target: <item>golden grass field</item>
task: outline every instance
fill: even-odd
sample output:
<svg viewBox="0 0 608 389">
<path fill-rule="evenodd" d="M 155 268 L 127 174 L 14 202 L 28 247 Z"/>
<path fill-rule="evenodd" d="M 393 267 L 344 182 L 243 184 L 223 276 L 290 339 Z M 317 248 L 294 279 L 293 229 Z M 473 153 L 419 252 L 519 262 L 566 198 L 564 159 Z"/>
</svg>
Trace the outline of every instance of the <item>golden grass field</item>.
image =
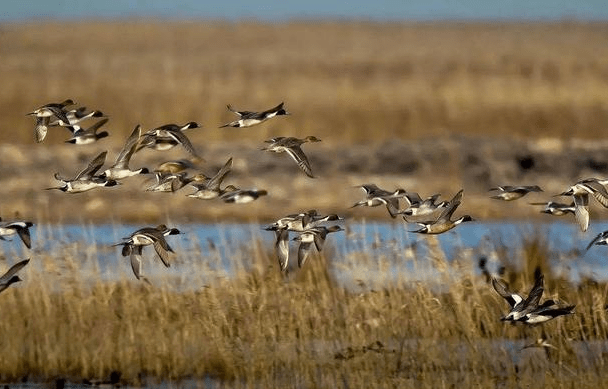
<svg viewBox="0 0 608 389">
<path fill-rule="evenodd" d="M 463 187 L 467 198 L 475 199 L 482 217 L 525 217 L 538 211 L 522 204 L 498 205 L 487 200 L 487 188 L 507 184 L 540 184 L 549 194 L 560 193 L 580 177 L 608 175 L 607 146 L 601 140 L 608 117 L 605 103 L 608 99 L 608 26 L 601 23 L 430 23 L 396 24 L 320 22 L 297 22 L 272 25 L 252 23 L 131 21 L 115 22 L 86 22 L 5 24 L 0 27 L 0 136 L 2 167 L 0 174 L 1 213 L 54 221 L 154 220 L 167 215 L 193 220 L 277 218 L 277 207 L 288 212 L 320 206 L 336 213 L 359 199 L 360 193 L 352 186 L 373 182 L 390 189 L 400 187 L 426 195 L 439 192 L 448 197 Z M 137 123 L 145 130 L 167 123 L 183 123 L 194 120 L 204 126 L 188 135 L 208 162 L 199 168 L 210 175 L 231 156 L 235 158 L 233 185 L 269 189 L 270 196 L 247 209 L 203 204 L 185 199 L 181 192 L 170 198 L 141 193 L 142 179 L 114 190 L 67 197 L 41 189 L 56 185 L 52 174 L 74 175 L 101 150 L 109 150 L 107 165 L 112 162 L 122 143 Z M 33 143 L 33 120 L 24 114 L 45 103 L 69 98 L 108 114 L 110 137 L 90 146 L 63 146 L 68 131 L 52 128 L 43 144 Z M 258 151 L 269 137 L 317 135 L 323 142 L 303 147 L 319 180 L 307 180 L 287 158 Z M 225 104 L 248 110 L 264 110 L 282 101 L 292 114 L 248 129 L 216 128 L 234 118 Z M 131 165 L 152 167 L 163 160 L 187 157 L 178 147 L 173 153 L 138 153 Z M 545 153 L 536 168 L 525 172 L 518 168 L 519 159 Z M 125 206 L 126 210 L 108 211 L 109 204 Z M 71 206 L 88 210 L 84 213 L 67 212 Z M 130 204 L 144 204 L 145 212 Z"/>
<path fill-rule="evenodd" d="M 21 274 L 24 281 L 0 295 L 0 383 L 105 380 L 118 373 L 122 384 L 154 386 L 160 382 L 225 387 L 383 388 L 492 387 L 601 387 L 605 381 L 608 284 L 587 279 L 575 284 L 553 270 L 542 236 L 529 240 L 506 276 L 513 290 L 528 293 L 534 267 L 540 265 L 546 276 L 546 296 L 577 304 L 576 314 L 554 320 L 541 327 L 524 329 L 498 321 L 508 306 L 477 273 L 474 261 L 463 257 L 447 264 L 441 251 L 411 259 L 402 246 L 389 259 L 362 248 L 345 266 L 331 247 L 285 278 L 278 270 L 271 243 L 243 242 L 231 258 L 230 272 L 218 271 L 217 254 L 202 242 L 176 247 L 179 259 L 148 286 L 134 280 L 127 262 L 114 248 L 47 235 L 42 226 L 140 223 L 148 225 L 232 221 L 260 223 L 312 208 L 353 218 L 388 219 L 385 209 L 348 208 L 363 195 L 354 186 L 372 182 L 388 189 L 400 187 L 426 195 L 439 192 L 447 199 L 464 187 L 464 200 L 455 217 L 468 212 L 480 221 L 507 218 L 527 219 L 540 214 L 527 201 L 544 201 L 585 176 L 608 176 L 608 144 L 602 139 L 608 118 L 608 23 L 435 23 L 295 22 L 270 25 L 256 23 L 131 21 L 0 24 L 0 216 L 7 221 L 17 217 L 35 221 L 33 251 L 5 250 L 0 270 L 29 255 L 33 260 Z M 136 123 L 146 128 L 191 121 L 204 125 L 189 136 L 206 161 L 199 169 L 211 175 L 232 155 L 236 166 L 226 183 L 268 189 L 270 195 L 244 207 L 186 198 L 183 193 L 147 193 L 145 178 L 128 179 L 122 186 L 75 195 L 42 189 L 55 185 L 54 173 L 72 177 L 103 149 L 111 161 Z M 67 131 L 53 128 L 43 143 L 34 143 L 32 118 L 24 115 L 42 104 L 67 98 L 108 114 L 110 137 L 90 146 L 64 145 Z M 269 137 L 317 135 L 324 142 L 304 146 L 318 179 L 308 179 L 287 156 L 270 155 L 259 150 Z M 216 127 L 234 119 L 225 104 L 248 110 L 268 109 L 283 100 L 291 114 L 249 129 L 220 129 Z M 487 188 L 507 184 L 540 184 L 546 191 L 509 204 L 488 199 Z M 437 282 L 411 282 L 407 274 L 391 274 L 392 265 L 411 261 L 434 269 Z M 161 161 L 186 157 L 182 148 L 163 153 L 144 150 L 133 158 L 131 167 L 153 167 Z M 336 278 L 346 272 L 383 275 L 374 282 L 345 285 Z M 540 337 L 546 337 L 557 349 L 520 348 Z M 109 278 L 102 270 L 101 256 L 117 257 Z M 45 239 L 62 242 L 59 249 L 44 251 Z M 157 258 L 148 256 L 145 269 L 161 268 Z M 592 223 L 604 214 L 592 204 Z M 536 161 L 531 168 L 521 167 L 530 159 Z"/>
<path fill-rule="evenodd" d="M 4 24 L 0 31 L 3 53 L 0 63 L 0 142 L 32 143 L 31 120 L 22 116 L 41 104 L 70 97 L 81 104 L 104 110 L 111 118 L 112 127 L 125 136 L 137 122 L 148 128 L 169 122 L 197 121 L 205 126 L 205 141 L 230 140 L 237 137 L 256 141 L 274 135 L 288 134 L 302 137 L 312 133 L 337 144 L 377 141 L 394 138 L 410 139 L 453 133 L 503 137 L 546 136 L 600 138 L 608 117 L 605 103 L 608 99 L 608 25 L 600 23 L 511 24 L 495 23 L 441 23 L 395 24 L 316 22 L 297 22 L 272 25 L 251 23 L 130 21 L 124 22 L 87 22 Z M 233 119 L 224 107 L 229 103 L 240 109 L 261 110 L 285 101 L 293 117 L 248 130 L 220 130 L 215 127 Z"/>
<path fill-rule="evenodd" d="M 105 271 L 97 259 L 116 250 L 89 241 L 67 242 L 50 251 L 35 254 L 34 260 L 21 274 L 24 281 L 1 294 L 0 345 L 0 382 L 52 382 L 59 379 L 72 383 L 107 381 L 112 373 L 123 384 L 154 386 L 162 382 L 177 385 L 185 382 L 228 387 L 394 387 L 431 388 L 461 385 L 468 387 L 595 387 L 603 383 L 608 325 L 605 308 L 607 285 L 586 278 L 576 285 L 553 273 L 545 240 L 539 235 L 530 237 L 513 255 L 522 258 L 522 263 L 506 258 L 507 278 L 513 290 L 528 293 L 534 268 L 539 265 L 546 275 L 545 296 L 577 305 L 576 313 L 530 329 L 498 321 L 508 310 L 507 304 L 477 272 L 475 261 L 463 254 L 448 264 L 435 239 L 428 239 L 429 257 L 412 257 L 401 248 L 389 255 L 374 255 L 370 248 L 352 252 L 344 259 L 330 247 L 285 278 L 279 271 L 272 248 L 255 241 L 231 250 L 229 268 L 220 263 L 218 252 L 186 237 L 171 239 L 178 254 L 170 269 L 163 268 L 155 255 L 145 254 L 145 267 L 153 286 L 134 280 L 126 258 L 113 260 Z M 390 273 L 406 264 L 435 272 L 434 281 L 416 282 L 407 273 Z M 384 275 L 351 283 L 337 282 L 338 274 L 353 273 L 364 277 L 374 271 Z M 522 348 L 541 337 L 546 338 L 556 349 Z M 62 235 L 43 228 L 39 234 L 48 239 Z"/>
</svg>

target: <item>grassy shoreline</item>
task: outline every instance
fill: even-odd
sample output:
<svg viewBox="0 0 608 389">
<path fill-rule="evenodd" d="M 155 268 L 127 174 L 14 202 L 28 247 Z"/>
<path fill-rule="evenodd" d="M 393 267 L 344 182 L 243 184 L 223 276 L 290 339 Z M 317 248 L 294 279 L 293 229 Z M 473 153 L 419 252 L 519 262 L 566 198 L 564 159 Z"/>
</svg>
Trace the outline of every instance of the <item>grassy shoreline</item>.
<svg viewBox="0 0 608 389">
<path fill-rule="evenodd" d="M 436 283 L 412 282 L 397 274 L 394 282 L 363 285 L 354 290 L 335 281 L 341 270 L 333 261 L 332 250 L 307 262 L 304 268 L 285 277 L 279 271 L 271 246 L 246 245 L 232 255 L 233 275 L 212 277 L 215 255 L 194 244 L 190 250 L 180 251 L 179 273 L 163 269 L 152 278 L 152 287 L 132 279 L 127 259 L 118 259 L 116 263 L 128 277 L 117 280 L 103 280 L 95 263 L 100 255 L 85 242 L 55 251 L 32 255 L 34 263 L 22 273 L 23 283 L 4 292 L 0 299 L 0 342 L 5 352 L 0 355 L 0 382 L 41 382 L 62 378 L 74 383 L 107 379 L 118 373 L 122 384 L 137 385 L 211 379 L 216 385 L 235 387 L 261 386 L 370 387 L 436 387 L 452 381 L 472 386 L 531 384 L 541 376 L 545 385 L 592 387 L 602 381 L 603 351 L 608 329 L 605 306 L 607 285 L 586 279 L 577 284 L 553 276 L 543 244 L 534 238 L 521 248 L 524 264 L 511 264 L 506 276 L 513 289 L 524 292 L 530 287 L 533 267 L 542 266 L 546 275 L 546 296 L 577 304 L 576 314 L 551 321 L 542 327 L 525 329 L 498 321 L 507 305 L 475 270 L 476 265 L 461 257 L 447 264 L 443 252 L 432 249 L 428 257 L 412 259 L 437 271 Z M 353 261 L 362 268 L 374 269 L 383 259 L 361 251 Z M 547 337 L 556 350 L 520 349 L 540 337 Z M 153 255 L 145 263 L 146 269 L 162 267 Z M 403 249 L 396 254 L 395 261 L 411 261 Z"/>
</svg>

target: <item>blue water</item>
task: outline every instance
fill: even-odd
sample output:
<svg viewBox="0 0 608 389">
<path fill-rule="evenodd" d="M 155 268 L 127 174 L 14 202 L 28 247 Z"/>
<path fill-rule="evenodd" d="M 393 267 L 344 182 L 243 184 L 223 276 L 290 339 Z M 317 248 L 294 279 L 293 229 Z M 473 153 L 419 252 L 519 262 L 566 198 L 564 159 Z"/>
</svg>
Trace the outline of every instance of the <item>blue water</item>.
<svg viewBox="0 0 608 389">
<path fill-rule="evenodd" d="M 593 222 L 586 233 L 581 233 L 575 223 L 557 221 L 550 223 L 465 223 L 450 232 L 436 236 L 427 236 L 409 232 L 413 226 L 400 223 L 341 223 L 346 230 L 329 235 L 324 252 L 335 271 L 338 280 L 348 285 L 359 283 L 372 284 L 395 281 L 405 278 L 415 281 L 429 281 L 437 278 L 437 265 L 428 259 L 434 256 L 444 257 L 447 264 L 464 264 L 477 273 L 477 262 L 482 257 L 487 257 L 489 271 L 496 272 L 506 262 L 516 267 L 521 266 L 524 259 L 522 248 L 526 241 L 538 240 L 549 254 L 549 261 L 554 273 L 577 282 L 581 277 L 588 276 L 597 279 L 608 279 L 607 246 L 594 246 L 586 252 L 585 247 L 598 233 L 608 229 L 607 222 Z M 186 224 L 176 226 L 182 231 L 181 235 L 167 237 L 168 241 L 175 251 L 178 261 L 169 269 L 163 268 L 151 247 L 144 250 L 145 272 L 153 276 L 168 275 L 182 279 L 203 269 L 203 273 L 211 277 L 229 277 L 240 269 L 250 269 L 254 264 L 251 257 L 260 257 L 255 253 L 266 252 L 274 265 L 274 233 L 263 230 L 263 224 Z M 79 268 L 99 270 L 106 278 L 133 278 L 128 259 L 120 256 L 120 247 L 111 247 L 143 225 L 36 225 L 31 229 L 33 249 L 28 251 L 17 238 L 0 243 L 0 250 L 11 264 L 14 258 L 32 257 L 51 258 L 61 261 L 65 258 L 77 258 Z M 297 271 L 297 242 L 292 242 L 290 262 L 292 273 Z M 432 250 L 437 243 L 440 250 Z"/>
<path fill-rule="evenodd" d="M 282 1 L 264 0 L 249 1 L 245 0 L 223 1 L 173 0 L 125 1 L 70 0 L 50 2 L 43 0 L 30 0 L 26 1 L 3 1 L 0 21 L 16 21 L 48 19 L 71 20 L 85 18 L 122 19 L 126 18 L 187 19 L 202 19 L 284 21 L 291 19 L 359 19 L 383 21 L 396 21 L 469 20 L 473 19 L 496 20 L 554 20 L 567 19 L 590 20 L 608 20 L 608 6 L 604 0 L 539 0 L 535 1 L 519 0 L 504 1 L 498 0 L 488 0 L 484 1 L 468 0 L 452 1 L 444 0 L 411 1 L 389 0 L 379 0 L 375 1 L 355 0 L 344 2 L 315 0 L 303 1 L 286 0 Z"/>
</svg>

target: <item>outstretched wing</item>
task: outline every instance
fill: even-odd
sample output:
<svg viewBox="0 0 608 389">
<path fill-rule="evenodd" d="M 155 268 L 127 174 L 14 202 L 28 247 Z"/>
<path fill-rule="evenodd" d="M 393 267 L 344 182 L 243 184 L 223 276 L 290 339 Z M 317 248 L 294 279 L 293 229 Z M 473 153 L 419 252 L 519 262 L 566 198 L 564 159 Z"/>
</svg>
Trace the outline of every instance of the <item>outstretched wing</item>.
<svg viewBox="0 0 608 389">
<path fill-rule="evenodd" d="M 42 142 L 45 138 L 47 134 L 50 118 L 48 117 L 37 117 L 36 122 L 35 132 L 36 142 L 38 143 Z"/>
<path fill-rule="evenodd" d="M 117 157 L 115 162 L 114 167 L 121 168 L 128 168 L 129 162 L 134 152 L 141 134 L 141 126 L 138 124 L 127 139 L 122 149 Z"/>
<path fill-rule="evenodd" d="M 304 153 L 299 146 L 292 146 L 290 147 L 286 147 L 286 152 L 293 158 L 300 168 L 308 177 L 314 178 L 308 159 Z"/>
<path fill-rule="evenodd" d="M 225 178 L 227 174 L 231 171 L 233 163 L 232 156 L 219 171 L 206 183 L 206 188 L 213 190 L 218 190 L 222 182 Z"/>
<path fill-rule="evenodd" d="M 281 271 L 285 271 L 287 269 L 289 256 L 289 231 L 285 228 L 275 230 L 276 239 L 275 248 L 279 263 Z"/>
<path fill-rule="evenodd" d="M 538 305 L 544 291 L 544 277 L 542 274 L 536 279 L 535 283 L 528 296 L 521 305 L 521 309 L 520 310 L 522 314 L 528 313 L 535 309 Z"/>
<path fill-rule="evenodd" d="M 588 229 L 589 221 L 589 210 L 588 206 L 589 202 L 589 198 L 587 194 L 581 195 L 574 195 L 575 211 L 575 217 L 580 227 L 583 232 Z"/>
<path fill-rule="evenodd" d="M 101 167 L 104 163 L 107 155 L 107 151 L 103 151 L 90 162 L 88 166 L 77 175 L 74 180 L 84 179 L 88 179 L 92 177 Z"/>
<path fill-rule="evenodd" d="M 586 250 L 587 251 L 597 242 L 601 239 L 608 237 L 608 230 L 600 233 L 587 245 Z"/>
<path fill-rule="evenodd" d="M 443 211 L 438 218 L 437 221 L 444 220 L 450 220 L 457 207 L 460 205 L 462 197 L 463 192 L 462 188 L 452 199 L 449 203 L 449 204 Z"/>
<path fill-rule="evenodd" d="M 312 246 L 313 242 L 301 242 L 298 249 L 298 266 L 301 267 L 303 266 L 310 254 L 312 250 Z"/>
<path fill-rule="evenodd" d="M 169 252 L 173 252 L 173 251 L 164 238 L 161 233 L 159 237 L 153 241 L 153 246 L 158 255 L 166 267 L 170 267 L 169 258 Z"/>
<path fill-rule="evenodd" d="M 492 278 L 492 284 L 496 292 L 507 301 L 512 309 L 517 305 L 523 301 L 523 298 L 519 295 L 512 292 L 508 290 L 506 285 L 505 285 L 499 280 L 495 278 Z"/>
<path fill-rule="evenodd" d="M 5 283 L 7 282 L 18 272 L 25 266 L 29 263 L 30 259 L 29 258 L 27 259 L 19 262 L 12 266 L 5 274 L 0 277 L 0 285 Z"/>
<path fill-rule="evenodd" d="M 238 111 L 233 108 L 229 103 L 227 106 L 227 108 L 228 110 L 234 113 L 240 117 L 245 117 L 253 115 L 251 114 L 256 114 L 256 112 L 248 111 Z"/>
<path fill-rule="evenodd" d="M 176 130 L 178 131 L 167 131 L 167 132 L 171 138 L 172 138 L 176 141 L 182 144 L 182 145 L 189 153 L 195 157 L 198 157 L 198 155 L 189 139 L 186 136 L 181 130 Z"/>
</svg>

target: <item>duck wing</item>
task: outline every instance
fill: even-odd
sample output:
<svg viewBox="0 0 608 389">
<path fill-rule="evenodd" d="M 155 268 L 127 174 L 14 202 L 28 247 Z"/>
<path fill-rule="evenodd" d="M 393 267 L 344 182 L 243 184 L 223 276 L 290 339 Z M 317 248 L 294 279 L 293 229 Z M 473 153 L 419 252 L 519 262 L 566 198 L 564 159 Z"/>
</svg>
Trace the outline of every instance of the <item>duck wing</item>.
<svg viewBox="0 0 608 389">
<path fill-rule="evenodd" d="M 50 118 L 48 117 L 37 117 L 36 120 L 35 134 L 36 142 L 38 143 L 42 142 L 45 138 L 47 134 L 49 122 L 50 122 Z"/>
<path fill-rule="evenodd" d="M 124 146 L 119 153 L 117 157 L 113 167 L 118 168 L 122 168 L 127 169 L 129 164 L 130 159 L 135 151 L 137 144 L 141 134 L 141 126 L 138 124 L 134 129 L 127 139 Z"/>
<path fill-rule="evenodd" d="M 142 246 L 137 246 L 125 245 L 123 249 L 123 257 L 124 255 L 126 246 L 131 248 L 128 249 L 130 258 L 130 262 L 132 270 L 135 276 L 138 280 L 142 278 L 143 274 L 142 267 L 142 260 L 141 256 L 142 252 Z"/>
<path fill-rule="evenodd" d="M 286 151 L 298 165 L 303 172 L 308 176 L 314 178 L 308 159 L 302 150 L 300 146 L 296 145 L 284 148 Z"/>
<path fill-rule="evenodd" d="M 462 199 L 463 189 L 461 189 L 452 199 L 446 207 L 439 216 L 437 220 L 438 222 L 441 221 L 449 221 L 451 218 L 456 209 L 460 204 Z"/>
<path fill-rule="evenodd" d="M 529 295 L 523 302 L 520 309 L 518 309 L 522 314 L 526 314 L 532 311 L 538 307 L 541 298 L 544 291 L 544 276 L 541 274 L 536 280 L 534 285 L 530 291 Z"/>
<path fill-rule="evenodd" d="M 252 115 L 257 113 L 258 112 L 246 111 L 239 111 L 235 109 L 229 104 L 227 105 L 227 109 L 240 117 L 248 117 Z"/>
<path fill-rule="evenodd" d="M 600 233 L 587 245 L 586 250 L 587 251 L 598 241 L 601 239 L 608 237 L 608 230 Z"/>
<path fill-rule="evenodd" d="M 0 285 L 7 283 L 13 276 L 29 263 L 30 259 L 29 258 L 27 259 L 19 262 L 14 265 L 4 274 L 0 277 Z"/>
<path fill-rule="evenodd" d="M 588 229 L 589 221 L 589 198 L 588 194 L 584 194 L 580 195 L 573 195 L 575 206 L 575 217 L 582 231 L 584 232 Z"/>
<path fill-rule="evenodd" d="M 284 105 L 284 102 L 281 102 L 280 104 L 270 109 L 264 111 L 260 113 L 260 117 L 261 116 L 265 117 L 268 114 L 274 113 L 282 109 Z"/>
<path fill-rule="evenodd" d="M 16 228 L 18 234 L 22 241 L 28 249 L 31 249 L 31 238 L 30 234 L 29 229 L 28 227 L 19 226 Z"/>
<path fill-rule="evenodd" d="M 176 141 L 180 143 L 186 150 L 188 152 L 193 156 L 198 158 L 198 155 L 189 139 L 187 137 L 181 130 L 170 130 L 172 131 L 167 131 L 167 134 Z"/>
<path fill-rule="evenodd" d="M 281 271 L 285 271 L 287 269 L 289 256 L 289 231 L 285 228 L 275 230 L 276 240 L 275 247 Z"/>
<path fill-rule="evenodd" d="M 90 162 L 87 167 L 80 172 L 74 179 L 75 180 L 84 179 L 88 179 L 92 177 L 101 167 L 104 163 L 107 155 L 107 151 L 103 151 Z"/>
<path fill-rule="evenodd" d="M 302 241 L 299 246 L 298 251 L 298 266 L 301 268 L 304 264 L 308 258 L 312 250 L 312 243 L 314 242 Z"/>
<path fill-rule="evenodd" d="M 506 285 L 501 281 L 495 278 L 492 278 L 492 284 L 496 292 L 508 302 L 512 309 L 517 305 L 521 303 L 524 299 L 519 295 L 508 290 Z"/>
<path fill-rule="evenodd" d="M 228 173 L 230 172 L 233 165 L 233 161 L 232 156 L 219 171 L 206 183 L 206 188 L 213 190 L 218 190 L 222 182 L 225 178 Z"/>
</svg>

